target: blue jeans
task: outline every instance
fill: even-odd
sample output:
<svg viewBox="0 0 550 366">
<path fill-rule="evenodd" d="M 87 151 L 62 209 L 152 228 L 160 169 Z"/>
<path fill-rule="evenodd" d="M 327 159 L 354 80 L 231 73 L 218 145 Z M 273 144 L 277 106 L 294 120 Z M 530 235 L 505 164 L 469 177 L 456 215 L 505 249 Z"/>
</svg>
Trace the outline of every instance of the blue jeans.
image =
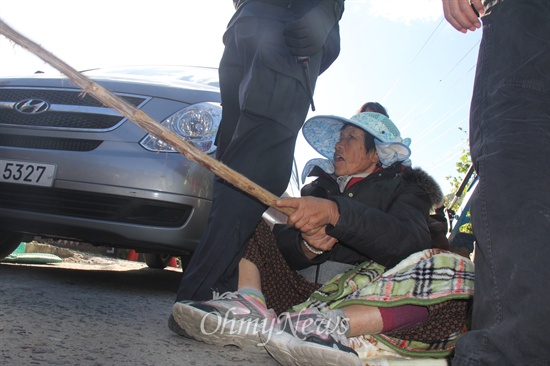
<svg viewBox="0 0 550 366">
<path fill-rule="evenodd" d="M 486 14 L 483 18 L 483 35 L 479 53 L 470 117 L 470 139 L 472 159 L 480 179 L 472 204 L 472 222 L 477 241 L 475 256 L 475 289 L 472 330 L 461 337 L 456 347 L 453 365 L 550 365 L 550 350 L 548 338 L 550 334 L 550 73 L 550 0 L 494 0 L 486 6 Z"/>
</svg>

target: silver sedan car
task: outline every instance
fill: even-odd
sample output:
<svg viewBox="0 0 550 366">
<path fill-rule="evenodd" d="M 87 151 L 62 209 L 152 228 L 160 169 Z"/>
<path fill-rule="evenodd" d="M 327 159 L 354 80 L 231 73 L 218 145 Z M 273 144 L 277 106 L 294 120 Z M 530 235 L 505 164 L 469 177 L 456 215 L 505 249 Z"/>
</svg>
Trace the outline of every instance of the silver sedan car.
<svg viewBox="0 0 550 366">
<path fill-rule="evenodd" d="M 38 73 L 29 77 L 10 77 L 0 79 L 0 258 L 10 253 L 21 242 L 36 236 L 70 239 L 100 245 L 131 249 L 144 253 L 148 266 L 164 268 L 172 256 L 188 257 L 197 245 L 205 228 L 211 204 L 213 173 L 189 160 L 112 109 L 106 107 L 76 87 L 64 76 L 53 77 Z M 193 67 L 160 66 L 156 67 L 131 67 L 91 70 L 82 73 L 144 112 L 207 154 L 215 154 L 215 138 L 221 116 L 217 69 Z"/>
</svg>

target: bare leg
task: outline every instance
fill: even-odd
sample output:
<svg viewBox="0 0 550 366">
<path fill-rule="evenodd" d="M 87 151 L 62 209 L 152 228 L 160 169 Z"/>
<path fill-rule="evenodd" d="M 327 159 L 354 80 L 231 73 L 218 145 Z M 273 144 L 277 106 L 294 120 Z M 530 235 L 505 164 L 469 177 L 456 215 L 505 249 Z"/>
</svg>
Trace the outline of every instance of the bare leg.
<svg viewBox="0 0 550 366">
<path fill-rule="evenodd" d="M 352 337 L 367 334 L 379 334 L 383 328 L 383 321 L 379 309 L 376 307 L 361 305 L 350 305 L 341 309 L 349 320 L 350 326 L 348 337 Z"/>
<path fill-rule="evenodd" d="M 251 287 L 261 292 L 261 284 L 260 273 L 256 265 L 252 262 L 244 258 L 239 261 L 239 269 L 238 288 L 247 287 Z"/>
</svg>

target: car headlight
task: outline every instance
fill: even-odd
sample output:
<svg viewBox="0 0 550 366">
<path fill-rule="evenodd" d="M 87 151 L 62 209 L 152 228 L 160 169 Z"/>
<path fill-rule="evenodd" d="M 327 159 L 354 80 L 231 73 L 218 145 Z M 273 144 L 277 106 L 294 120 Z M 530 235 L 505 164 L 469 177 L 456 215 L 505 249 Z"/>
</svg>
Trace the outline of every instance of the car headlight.
<svg viewBox="0 0 550 366">
<path fill-rule="evenodd" d="M 161 122 L 162 125 L 180 137 L 192 144 L 200 150 L 206 153 L 213 153 L 216 149 L 215 140 L 221 118 L 221 106 L 217 103 L 204 102 L 192 105 L 177 112 Z M 139 144 L 148 150 L 158 152 L 178 152 L 169 145 L 169 144 L 149 133 Z"/>
</svg>

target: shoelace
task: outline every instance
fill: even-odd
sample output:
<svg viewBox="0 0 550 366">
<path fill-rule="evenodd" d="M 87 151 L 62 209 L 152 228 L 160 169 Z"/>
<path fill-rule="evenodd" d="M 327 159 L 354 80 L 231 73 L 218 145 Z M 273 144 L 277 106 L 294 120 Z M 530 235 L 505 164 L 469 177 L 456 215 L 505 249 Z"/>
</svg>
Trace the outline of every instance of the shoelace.
<svg viewBox="0 0 550 366">
<path fill-rule="evenodd" d="M 230 291 L 220 294 L 219 292 L 215 291 L 213 291 L 213 296 L 212 300 L 234 299 L 236 299 L 238 298 L 238 294 L 234 292 L 228 292 Z"/>
</svg>

